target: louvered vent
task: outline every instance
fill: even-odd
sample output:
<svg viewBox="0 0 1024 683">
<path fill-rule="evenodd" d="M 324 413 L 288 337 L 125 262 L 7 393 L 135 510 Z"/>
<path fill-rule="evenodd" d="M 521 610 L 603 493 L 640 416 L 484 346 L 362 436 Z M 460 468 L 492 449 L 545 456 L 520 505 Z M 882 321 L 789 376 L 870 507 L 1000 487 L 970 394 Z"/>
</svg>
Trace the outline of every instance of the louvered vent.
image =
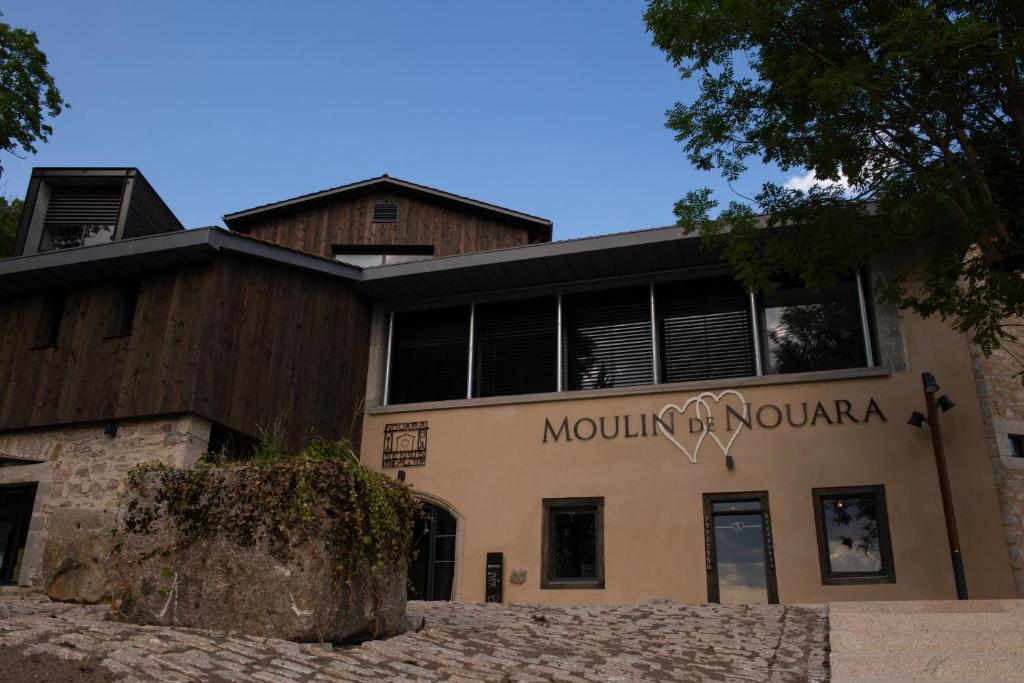
<svg viewBox="0 0 1024 683">
<path fill-rule="evenodd" d="M 475 317 L 476 375 L 476 396 L 498 396 L 556 391 L 557 385 L 557 299 L 552 297 L 477 305 Z"/>
<path fill-rule="evenodd" d="M 659 329 L 662 381 L 670 382 L 755 375 L 755 371 L 749 295 L 731 278 L 718 278 L 707 280 L 689 281 L 658 285 L 656 291 L 656 306 Z"/>
<path fill-rule="evenodd" d="M 61 226 L 96 225 L 116 225 L 121 201 L 121 187 L 53 187 L 45 212 L 45 223 Z"/>
<path fill-rule="evenodd" d="M 626 289 L 598 291 L 563 297 L 563 312 L 566 338 L 565 363 L 568 389 L 587 389 L 653 383 L 653 361 L 649 290 L 646 286 Z"/>
<path fill-rule="evenodd" d="M 388 203 L 378 203 L 374 204 L 373 213 L 373 222 L 398 222 L 399 206 L 397 202 L 390 202 Z"/>
<path fill-rule="evenodd" d="M 469 306 L 395 314 L 392 335 L 392 355 L 390 375 L 389 402 L 393 404 L 465 398 L 467 390 L 469 335 Z"/>
</svg>

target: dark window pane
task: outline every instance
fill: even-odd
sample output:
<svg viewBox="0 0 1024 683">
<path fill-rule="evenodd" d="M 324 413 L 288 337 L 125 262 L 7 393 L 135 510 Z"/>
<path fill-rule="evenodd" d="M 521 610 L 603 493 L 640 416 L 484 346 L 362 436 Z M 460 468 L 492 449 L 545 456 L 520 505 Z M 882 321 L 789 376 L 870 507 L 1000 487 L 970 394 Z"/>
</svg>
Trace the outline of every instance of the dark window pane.
<svg viewBox="0 0 1024 683">
<path fill-rule="evenodd" d="M 873 574 L 883 572 L 883 563 L 877 509 L 877 498 L 873 495 L 855 495 L 850 496 L 822 497 L 820 501 L 829 565 L 833 574 Z"/>
<path fill-rule="evenodd" d="M 720 602 L 739 604 L 768 602 L 765 544 L 762 515 L 758 514 L 738 514 L 714 515 L 715 545 Z"/>
<path fill-rule="evenodd" d="M 653 383 L 653 360 L 649 289 L 644 286 L 624 289 L 599 291 L 563 297 L 563 321 L 565 328 L 567 385 L 569 389 L 588 389 Z"/>
<path fill-rule="evenodd" d="M 712 505 L 713 512 L 757 511 L 761 511 L 761 502 L 758 500 L 738 500 L 734 501 L 731 500 L 727 501 L 715 501 Z"/>
<path fill-rule="evenodd" d="M 863 367 L 866 362 L 856 281 L 851 280 L 819 292 L 798 286 L 780 288 L 776 293 L 764 297 L 764 320 L 769 373 L 782 373 Z"/>
<path fill-rule="evenodd" d="M 1011 457 L 1021 458 L 1024 457 L 1024 436 L 1010 434 L 1008 437 Z"/>
<path fill-rule="evenodd" d="M 673 382 L 712 378 L 755 375 L 754 349 L 749 296 L 732 277 L 685 281 L 656 286 L 656 296 L 662 381 Z"/>
<path fill-rule="evenodd" d="M 389 399 L 392 404 L 466 398 L 469 338 L 469 307 L 457 307 L 396 314 L 394 320 L 390 391 Z"/>
<path fill-rule="evenodd" d="M 564 510 L 555 510 L 551 512 L 550 550 L 551 554 L 551 579 L 558 580 L 588 579 L 597 577 L 597 515 L 594 509 Z"/>
<path fill-rule="evenodd" d="M 476 396 L 496 396 L 556 391 L 557 385 L 557 301 L 553 296 L 544 298 L 483 304 L 476 307 Z"/>
<path fill-rule="evenodd" d="M 436 562 L 434 566 L 434 578 L 432 594 L 431 600 L 447 601 L 451 599 L 455 565 L 454 562 Z"/>
</svg>

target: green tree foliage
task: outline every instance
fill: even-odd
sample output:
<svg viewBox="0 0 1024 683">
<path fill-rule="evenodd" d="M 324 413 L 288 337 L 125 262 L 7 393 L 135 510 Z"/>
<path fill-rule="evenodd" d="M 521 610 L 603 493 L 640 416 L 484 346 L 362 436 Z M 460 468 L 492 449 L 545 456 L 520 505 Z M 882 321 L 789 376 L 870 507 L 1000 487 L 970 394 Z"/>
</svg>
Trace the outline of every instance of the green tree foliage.
<svg viewBox="0 0 1024 683">
<path fill-rule="evenodd" d="M 733 201 L 712 218 L 716 205 L 708 188 L 691 191 L 674 208 L 685 233 L 702 235 L 706 246 L 719 249 L 751 289 L 771 291 L 780 272 L 802 277 L 813 287 L 826 287 L 873 256 L 913 242 L 926 248 L 912 279 L 896 281 L 882 295 L 925 316 L 937 314 L 971 336 L 986 353 L 1012 337 L 1004 321 L 1024 315 L 1024 24 L 1024 4 L 1016 0 L 930 2 L 925 0 L 824 2 L 785 0 L 650 0 L 644 19 L 655 43 L 684 76 L 699 86 L 695 99 L 669 110 L 667 124 L 698 169 L 717 170 L 730 183 L 740 178 L 753 158 L 786 169 L 811 169 L 820 182 L 806 192 L 769 183 L 747 201 Z"/>
<path fill-rule="evenodd" d="M 12 253 L 21 215 L 23 203 L 21 199 L 10 199 L 0 196 L 0 259 L 9 257 Z"/>
<path fill-rule="evenodd" d="M 46 116 L 55 117 L 67 106 L 47 69 L 48 63 L 46 55 L 38 48 L 38 39 L 35 32 L 13 27 L 0 20 L 0 148 L 17 156 L 20 150 L 27 154 L 36 153 L 35 141 L 46 142 L 53 128 L 45 122 Z"/>
</svg>

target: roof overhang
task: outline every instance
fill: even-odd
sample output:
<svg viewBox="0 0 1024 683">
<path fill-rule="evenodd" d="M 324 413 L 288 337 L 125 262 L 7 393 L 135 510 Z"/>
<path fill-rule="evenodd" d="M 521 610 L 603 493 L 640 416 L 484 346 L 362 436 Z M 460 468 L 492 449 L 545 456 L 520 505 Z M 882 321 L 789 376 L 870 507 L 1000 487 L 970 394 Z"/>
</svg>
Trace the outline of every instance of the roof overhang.
<svg viewBox="0 0 1024 683">
<path fill-rule="evenodd" d="M 95 280 L 137 277 L 157 270 L 210 260 L 219 252 L 232 253 L 348 280 L 357 280 L 362 276 L 359 269 L 342 263 L 292 250 L 218 228 L 200 228 L 112 242 L 105 244 L 61 250 L 0 260 L 0 296 L 39 291 L 63 289 L 75 284 Z"/>
<path fill-rule="evenodd" d="M 307 208 L 328 202 L 343 195 L 354 196 L 371 192 L 385 190 L 420 196 L 436 202 L 496 217 L 523 228 L 543 241 L 550 241 L 552 236 L 552 222 L 546 219 L 452 193 L 388 176 L 381 176 L 228 214 L 223 217 L 226 226 L 234 230 L 243 231 L 254 221 Z"/>
</svg>

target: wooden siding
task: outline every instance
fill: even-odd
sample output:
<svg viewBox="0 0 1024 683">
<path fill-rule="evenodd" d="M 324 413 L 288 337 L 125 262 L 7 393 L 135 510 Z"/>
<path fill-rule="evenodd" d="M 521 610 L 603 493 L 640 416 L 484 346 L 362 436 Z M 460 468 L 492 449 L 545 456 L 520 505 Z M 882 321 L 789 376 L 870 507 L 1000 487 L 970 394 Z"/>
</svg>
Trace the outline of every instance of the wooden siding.
<svg viewBox="0 0 1024 683">
<path fill-rule="evenodd" d="M 68 292 L 57 345 L 49 348 L 31 348 L 46 301 L 42 294 L 0 301 L 0 430 L 4 430 L 152 415 L 192 412 L 251 436 L 280 416 L 288 427 L 287 438 L 294 446 L 310 435 L 338 438 L 348 430 L 363 397 L 369 337 L 369 308 L 345 282 L 240 257 L 222 255 L 212 262 L 157 273 L 142 279 L 132 335 L 108 338 L 119 301 L 118 282 L 92 283 Z"/>
<path fill-rule="evenodd" d="M 245 229 L 248 234 L 296 249 L 333 258 L 332 245 L 433 245 L 435 257 L 525 245 L 530 243 L 530 236 L 525 228 L 476 211 L 463 210 L 397 192 L 377 192 L 349 198 L 332 198 L 329 202 L 296 209 L 291 212 L 255 221 Z M 396 222 L 372 222 L 373 205 L 382 202 L 398 202 L 400 219 Z"/>
</svg>

